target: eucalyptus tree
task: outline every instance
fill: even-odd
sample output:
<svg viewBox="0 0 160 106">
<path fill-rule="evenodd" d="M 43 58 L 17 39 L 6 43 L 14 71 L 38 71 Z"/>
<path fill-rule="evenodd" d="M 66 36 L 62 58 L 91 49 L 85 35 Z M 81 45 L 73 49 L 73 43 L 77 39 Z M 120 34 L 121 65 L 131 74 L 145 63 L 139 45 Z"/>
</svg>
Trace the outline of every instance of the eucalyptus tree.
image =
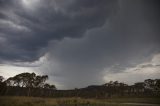
<svg viewBox="0 0 160 106">
<path fill-rule="evenodd" d="M 4 77 L 2 76 L 0 76 L 0 83 L 2 83 L 4 79 Z"/>
<path fill-rule="evenodd" d="M 15 82 L 13 77 L 9 77 L 8 79 L 3 82 L 5 82 L 7 86 L 14 86 Z"/>
<path fill-rule="evenodd" d="M 56 86 L 54 85 L 50 85 L 50 87 L 49 88 L 53 90 L 56 90 Z"/>
<path fill-rule="evenodd" d="M 41 78 L 41 87 L 43 87 L 45 83 L 45 82 L 48 78 L 48 75 L 42 75 Z"/>
<path fill-rule="evenodd" d="M 155 85 L 158 90 L 160 90 L 160 79 L 155 79 L 156 82 Z"/>
<path fill-rule="evenodd" d="M 47 89 L 56 90 L 56 89 L 55 85 L 51 85 L 47 83 L 45 83 L 43 88 Z"/>
<path fill-rule="evenodd" d="M 46 83 L 45 83 L 43 87 L 43 88 L 48 89 L 50 89 L 50 84 Z"/>
<path fill-rule="evenodd" d="M 34 87 L 37 88 L 43 88 L 46 80 L 48 79 L 48 75 L 45 75 L 41 76 L 39 75 L 35 77 L 34 83 Z"/>
<path fill-rule="evenodd" d="M 135 94 L 139 95 L 144 93 L 145 85 L 145 83 L 143 82 L 138 82 L 134 84 L 133 87 L 133 88 L 135 92 Z"/>
<path fill-rule="evenodd" d="M 0 76 L 0 95 L 4 94 L 3 93 L 3 91 L 6 86 L 7 85 L 3 82 L 4 78 L 3 76 Z"/>
<path fill-rule="evenodd" d="M 154 81 L 156 80 L 151 79 L 147 79 L 144 81 L 146 89 L 148 89 L 153 90 L 156 82 Z"/>
</svg>

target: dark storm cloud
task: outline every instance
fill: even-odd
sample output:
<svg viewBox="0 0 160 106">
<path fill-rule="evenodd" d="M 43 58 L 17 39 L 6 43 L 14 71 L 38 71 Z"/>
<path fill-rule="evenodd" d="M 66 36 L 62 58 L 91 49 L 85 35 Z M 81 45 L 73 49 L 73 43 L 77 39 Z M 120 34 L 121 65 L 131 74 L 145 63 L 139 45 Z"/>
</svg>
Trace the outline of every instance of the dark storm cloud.
<svg viewBox="0 0 160 106">
<path fill-rule="evenodd" d="M 70 38 L 64 39 L 60 42 L 54 42 L 50 44 L 49 61 L 53 64 L 48 65 L 49 69 L 48 73 L 53 74 L 53 80 L 61 83 L 67 88 L 79 87 L 86 86 L 90 84 L 100 84 L 104 83 L 103 77 L 108 74 L 113 73 L 120 73 L 124 71 L 128 68 L 136 67 L 139 64 L 150 61 L 154 55 L 160 53 L 160 47 L 159 49 L 160 43 L 159 34 L 160 34 L 159 30 L 160 20 L 158 19 L 159 15 L 157 8 L 153 6 L 153 2 L 151 3 L 147 1 L 124 1 L 120 1 L 119 4 L 120 7 L 117 13 L 101 27 L 94 28 L 88 29 L 83 38 L 75 39 Z M 54 75 L 58 75 L 58 78 L 54 76 Z M 152 67 L 151 65 L 146 67 Z"/>
<path fill-rule="evenodd" d="M 102 26 L 106 20 L 115 10 L 117 3 L 115 0 L 107 0 L 109 1 L 103 0 L 100 1 L 96 0 L 75 0 L 73 1 L 71 0 L 67 2 L 64 0 L 36 0 L 36 2 L 29 0 L 20 0 L 22 1 L 17 0 L 11 1 L 13 0 L 0 0 L 1 9 L 0 12 L 0 39 L 2 43 L 2 47 L 0 46 L 1 51 L 0 54 L 0 58 L 1 60 L 25 61 L 32 61 L 36 60 L 46 52 L 45 48 L 46 48 L 50 40 L 59 40 L 65 37 L 73 37 L 71 38 L 81 37 L 85 31 L 91 28 Z M 26 5 L 25 2 L 31 3 Z"/>
<path fill-rule="evenodd" d="M 14 65 L 19 66 L 35 66 L 35 64 L 30 64 L 30 62 L 34 61 L 45 54 L 47 60 L 44 64 L 40 64 L 39 70 L 43 73 L 50 75 L 51 79 L 50 80 L 64 86 L 63 88 L 83 87 L 92 84 L 100 84 L 104 83 L 104 76 L 109 73 L 120 73 L 129 68 L 135 67 L 139 64 L 150 61 L 154 55 L 160 53 L 160 30 L 159 32 L 160 24 L 159 2 L 155 0 L 150 1 L 144 0 L 133 0 L 135 1 L 124 0 L 54 0 L 31 0 L 22 0 L 22 3 L 18 0 L 0 0 L 0 50 L 0 62 L 9 61 L 19 61 Z M 26 64 L 22 64 L 21 62 L 29 62 Z M 152 67 L 151 65 L 146 67 Z"/>
</svg>

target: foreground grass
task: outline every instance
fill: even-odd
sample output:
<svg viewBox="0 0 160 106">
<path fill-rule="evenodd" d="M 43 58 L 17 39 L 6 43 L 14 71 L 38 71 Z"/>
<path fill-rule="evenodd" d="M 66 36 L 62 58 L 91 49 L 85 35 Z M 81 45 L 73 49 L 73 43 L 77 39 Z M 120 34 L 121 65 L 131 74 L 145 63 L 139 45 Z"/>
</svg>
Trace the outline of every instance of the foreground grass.
<svg viewBox="0 0 160 106">
<path fill-rule="evenodd" d="M 6 97 L 0 97 L 0 106 L 70 106 L 78 106 L 76 105 L 85 106 L 117 106 L 133 106 L 135 105 L 127 104 L 122 104 L 125 103 L 142 103 L 157 104 L 157 106 L 160 106 L 160 98 L 120 98 L 104 99 L 90 99 L 74 98 L 47 98 L 31 97 L 10 97 L 4 96 Z M 136 106 L 138 106 L 137 104 Z"/>
</svg>

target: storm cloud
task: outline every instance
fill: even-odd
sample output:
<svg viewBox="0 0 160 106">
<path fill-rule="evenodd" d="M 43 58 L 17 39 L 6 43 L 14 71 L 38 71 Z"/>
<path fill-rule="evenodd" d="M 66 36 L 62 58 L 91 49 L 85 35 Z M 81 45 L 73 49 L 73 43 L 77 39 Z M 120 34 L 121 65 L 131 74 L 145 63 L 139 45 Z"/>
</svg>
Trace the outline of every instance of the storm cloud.
<svg viewBox="0 0 160 106">
<path fill-rule="evenodd" d="M 151 1 L 143 0 L 136 0 L 132 1 L 124 0 L 55 0 L 21 0 L 23 1 L 15 0 L 0 0 L 0 63 L 7 63 L 19 67 L 32 67 L 42 73 L 50 75 L 50 81 L 63 86 L 62 89 L 78 87 L 84 87 L 91 84 L 102 84 L 105 82 L 104 77 L 107 77 L 107 74 L 111 74 L 124 73 L 127 69 L 131 69 L 139 66 L 138 70 L 147 67 L 158 67 L 159 64 L 144 64 L 142 63 L 150 62 L 154 57 L 160 53 L 160 30 L 159 32 L 160 25 L 159 2 L 155 0 Z"/>
<path fill-rule="evenodd" d="M 116 0 L 110 1 L 105 1 L 103 0 L 99 2 L 98 0 L 88 1 L 89 2 L 83 0 L 75 1 L 70 0 L 66 2 L 65 0 L 37 0 L 33 1 L 29 0 L 10 0 L 6 1 L 2 0 L 0 2 L 1 7 L 0 16 L 0 20 L 1 28 L 0 26 L 1 36 L 1 42 L 3 43 L 1 49 L 4 50 L 0 52 L 1 56 L 0 58 L 5 60 L 22 61 L 33 61 L 44 55 L 45 51 L 43 51 L 48 44 L 51 40 L 58 40 L 62 39 L 66 37 L 70 37 L 74 38 L 83 36 L 83 33 L 88 29 L 96 27 L 102 26 L 106 20 L 113 12 L 116 4 Z"/>
</svg>

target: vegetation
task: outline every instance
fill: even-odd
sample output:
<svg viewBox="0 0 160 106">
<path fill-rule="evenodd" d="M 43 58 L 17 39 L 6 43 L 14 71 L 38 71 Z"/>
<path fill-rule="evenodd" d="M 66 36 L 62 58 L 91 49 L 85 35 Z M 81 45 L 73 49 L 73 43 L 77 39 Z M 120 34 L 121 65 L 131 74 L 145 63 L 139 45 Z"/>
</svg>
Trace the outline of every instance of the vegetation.
<svg viewBox="0 0 160 106">
<path fill-rule="evenodd" d="M 34 73 L 22 73 L 20 74 L 19 74 L 13 77 L 8 78 L 7 80 L 3 81 L 4 80 L 3 76 L 0 76 L 0 95 L 17 95 L 28 96 L 32 96 L 34 95 L 39 96 L 43 95 L 43 91 L 45 90 L 49 91 L 54 90 L 56 89 L 55 85 L 51 85 L 47 83 L 44 82 L 48 79 L 48 75 L 44 75 L 40 76 L 41 75 L 37 75 Z M 36 91 L 35 93 L 33 92 Z"/>
<path fill-rule="evenodd" d="M 65 106 L 69 105 L 78 106 L 76 105 L 83 106 L 98 106 L 102 105 L 109 106 L 128 106 L 132 105 L 128 103 L 145 103 L 156 104 L 160 104 L 160 79 L 147 79 L 143 82 L 138 82 L 133 85 L 127 85 L 127 84 L 116 81 L 111 81 L 102 85 L 92 85 L 85 88 L 68 90 L 57 90 L 55 86 L 56 85 L 51 85 L 45 82 L 48 78 L 48 76 L 46 75 L 37 75 L 34 73 L 23 73 L 16 75 L 5 80 L 3 76 L 0 76 L 0 106 L 58 106 Z"/>
<path fill-rule="evenodd" d="M 3 96 L 5 97 L 0 97 L 0 106 L 65 106 L 69 105 L 72 106 L 104 106 L 133 106 L 135 105 L 124 104 L 127 103 L 141 103 L 156 104 L 158 104 L 154 106 L 158 106 L 159 103 L 160 105 L 160 98 L 120 98 L 104 99 L 90 99 L 74 98 L 51 98 L 29 97 L 9 97 Z"/>
<path fill-rule="evenodd" d="M 116 81 L 111 81 L 102 85 L 92 85 L 85 88 L 68 90 L 56 90 L 56 89 L 55 85 L 51 85 L 45 82 L 48 78 L 48 76 L 46 75 L 37 75 L 34 73 L 23 73 L 16 75 L 5 80 L 4 80 L 3 76 L 0 76 L 0 95 L 3 96 L 23 96 L 42 97 L 53 97 L 57 98 L 66 97 L 73 97 L 90 98 L 103 99 L 107 98 L 124 97 L 160 97 L 160 79 L 147 79 L 143 82 L 138 82 L 133 85 L 128 85 L 124 83 Z"/>
</svg>

